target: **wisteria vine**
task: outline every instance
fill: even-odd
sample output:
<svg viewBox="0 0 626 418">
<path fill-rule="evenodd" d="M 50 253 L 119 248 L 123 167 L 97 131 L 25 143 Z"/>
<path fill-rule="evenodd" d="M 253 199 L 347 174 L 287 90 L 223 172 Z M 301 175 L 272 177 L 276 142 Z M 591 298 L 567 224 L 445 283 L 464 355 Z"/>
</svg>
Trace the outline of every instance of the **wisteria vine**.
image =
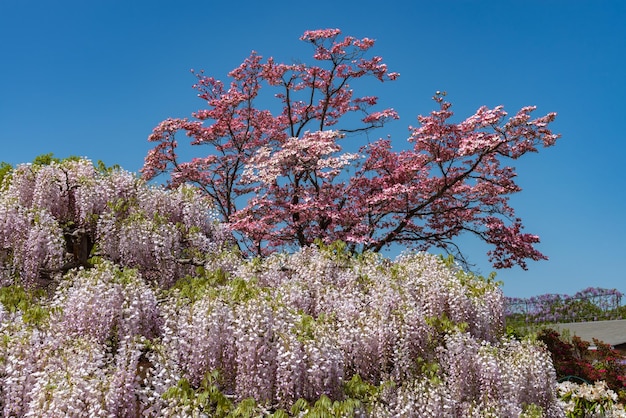
<svg viewBox="0 0 626 418">
<path fill-rule="evenodd" d="M 530 339 L 518 340 L 504 336 L 504 297 L 496 281 L 464 272 L 453 261 L 424 253 L 404 253 L 393 261 L 370 251 L 355 256 L 343 242 L 309 245 L 292 254 L 279 253 L 263 258 L 245 259 L 231 244 L 221 225 L 209 216 L 210 207 L 200 195 L 185 187 L 170 191 L 147 185 L 123 170 L 99 171 L 87 159 L 36 166 L 20 166 L 11 174 L 0 200 L 3 277 L 0 298 L 0 409 L 5 417 L 132 417 L 247 416 L 310 417 L 322 415 L 374 417 L 418 416 L 423 417 L 562 417 L 566 406 L 558 397 L 554 365 L 544 344 Z"/>
<path fill-rule="evenodd" d="M 127 267 L 138 268 L 144 277 L 166 288 L 181 277 L 192 272 L 195 265 L 201 265 L 204 257 L 230 245 L 227 231 L 212 217 L 211 203 L 192 188 L 183 186 L 170 191 L 148 185 L 131 173 L 118 169 L 107 171 L 98 170 L 89 160 L 81 159 L 48 164 L 23 164 L 14 169 L 0 199 L 0 259 L 3 265 L 0 280 L 3 284 L 22 284 L 28 287 L 39 287 L 48 285 L 61 275 L 76 267 L 90 267 L 90 257 L 100 257 Z"/>
</svg>

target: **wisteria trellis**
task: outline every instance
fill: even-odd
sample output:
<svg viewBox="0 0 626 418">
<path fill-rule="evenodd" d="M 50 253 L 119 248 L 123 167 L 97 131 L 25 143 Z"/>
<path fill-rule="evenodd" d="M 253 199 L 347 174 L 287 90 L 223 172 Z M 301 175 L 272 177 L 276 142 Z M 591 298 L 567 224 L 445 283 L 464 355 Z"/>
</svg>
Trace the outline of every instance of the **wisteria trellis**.
<svg viewBox="0 0 626 418">
<path fill-rule="evenodd" d="M 344 408 L 345 414 L 365 416 L 483 416 L 516 417 L 538 407 L 548 417 L 563 416 L 549 354 L 541 344 L 503 338 L 503 295 L 495 282 L 464 273 L 436 256 L 408 253 L 393 262 L 371 252 L 355 257 L 339 244 L 306 247 L 294 253 L 249 260 L 228 249 L 231 242 L 216 222 L 207 215 L 204 197 L 186 188 L 170 191 L 147 185 L 121 169 L 102 173 L 84 160 L 18 167 L 0 198 L 0 240 L 4 256 L 0 311 L 0 405 L 3 416 L 51 417 L 66 416 L 227 416 L 243 409 L 270 416 L 305 416 L 325 408 Z M 87 236 L 94 243 L 85 261 L 74 252 L 75 236 Z"/>
</svg>

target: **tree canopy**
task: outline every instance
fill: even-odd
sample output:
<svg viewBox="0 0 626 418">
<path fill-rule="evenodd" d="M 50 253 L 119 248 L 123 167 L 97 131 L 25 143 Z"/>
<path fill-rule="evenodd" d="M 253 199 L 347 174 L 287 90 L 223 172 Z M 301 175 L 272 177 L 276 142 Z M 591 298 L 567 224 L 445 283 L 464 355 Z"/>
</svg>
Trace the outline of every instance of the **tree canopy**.
<svg viewBox="0 0 626 418">
<path fill-rule="evenodd" d="M 315 64 L 282 64 L 254 52 L 229 74 L 230 84 L 199 72 L 194 87 L 207 105 L 187 118 L 170 118 L 160 123 L 148 139 L 156 144 L 146 157 L 142 173 L 147 180 L 168 172 L 170 188 L 185 183 L 194 184 L 214 201 L 223 222 L 240 238 L 240 246 L 251 254 L 266 254 L 275 250 L 303 247 L 320 240 L 327 244 L 341 239 L 353 251 L 378 250 L 395 243 L 417 250 L 441 248 L 464 262 L 464 256 L 454 241 L 462 233 L 472 234 L 490 245 L 489 257 L 495 268 L 526 267 L 526 260 L 539 260 L 547 258 L 535 248 L 539 236 L 523 232 L 523 223 L 509 204 L 509 196 L 522 190 L 514 180 L 517 172 L 504 161 L 515 160 L 544 146 L 552 146 L 559 136 L 548 129 L 556 113 L 533 118 L 534 106 L 524 107 L 509 118 L 503 107 L 483 108 L 459 123 L 452 122 L 453 113 L 442 92 L 433 97 L 439 109 L 418 118 L 419 126 L 410 128 L 411 149 L 393 152 L 391 139 L 381 139 L 360 148 L 358 152 L 343 152 L 343 137 L 377 129 L 399 116 L 392 108 L 377 110 L 378 97 L 355 95 L 349 82 L 364 77 L 386 82 L 395 80 L 400 75 L 389 71 L 379 56 L 367 56 L 375 41 L 344 36 L 336 29 L 307 31 L 300 39 L 312 45 Z M 183 131 L 200 155 L 184 162 L 178 154 L 177 134 Z M 275 96 L 282 110 L 277 113 L 257 106 L 264 94 Z"/>
</svg>

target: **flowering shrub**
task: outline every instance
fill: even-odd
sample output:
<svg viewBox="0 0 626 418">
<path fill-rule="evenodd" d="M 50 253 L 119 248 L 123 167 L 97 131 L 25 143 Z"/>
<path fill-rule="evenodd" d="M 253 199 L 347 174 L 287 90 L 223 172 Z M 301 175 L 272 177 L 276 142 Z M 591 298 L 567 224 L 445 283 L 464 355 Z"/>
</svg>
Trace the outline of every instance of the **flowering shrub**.
<svg viewBox="0 0 626 418">
<path fill-rule="evenodd" d="M 77 270 L 67 274 L 51 299 L 22 301 L 19 308 L 4 311 L 0 328 L 4 337 L 0 346 L 0 406 L 3 416 L 57 417 L 62 416 L 134 416 L 137 409 L 136 393 L 139 388 L 138 366 L 144 342 L 158 334 L 159 319 L 155 295 L 134 270 L 122 271 L 109 262 L 103 262 L 91 270 Z M 46 311 L 47 315 L 39 315 L 37 320 L 27 313 L 35 308 L 35 304 Z M 4 296 L 2 310 L 6 310 L 11 298 Z"/>
<path fill-rule="evenodd" d="M 495 282 L 467 274 L 436 257 L 425 254 L 405 254 L 393 262 L 371 252 L 354 258 L 340 245 L 309 247 L 291 255 L 277 254 L 268 258 L 231 263 L 232 253 L 219 256 L 167 289 L 145 281 L 137 270 L 122 268 L 107 260 L 93 260 L 94 267 L 74 269 L 65 274 L 51 297 L 25 290 L 1 298 L 0 327 L 4 338 L 0 346 L 0 404 L 4 416 L 181 416 L 318 416 L 322 414 L 381 417 L 408 416 L 478 416 L 519 417 L 539 411 L 546 417 L 558 417 L 564 414 L 556 397 L 554 370 L 544 346 L 529 340 L 521 342 L 503 337 L 502 294 Z M 27 314 L 35 305 L 47 313 L 37 316 Z"/>
<path fill-rule="evenodd" d="M 615 404 L 618 398 L 615 392 L 608 388 L 605 382 L 599 381 L 594 384 L 579 384 L 566 381 L 558 384 L 557 389 L 565 411 L 568 418 L 592 418 L 596 417 L 611 418 L 626 417 L 626 411 L 624 411 L 623 405 Z"/>
<path fill-rule="evenodd" d="M 193 264 L 202 264 L 207 254 L 218 252 L 228 240 L 224 229 L 211 218 L 211 204 L 190 187 L 181 187 L 171 191 L 149 186 L 132 174 L 119 169 L 99 170 L 87 159 L 72 160 L 60 162 L 52 161 L 49 165 L 27 164 L 17 166 L 6 180 L 0 199 L 0 261 L 3 267 L 0 271 L 0 283 L 40 287 L 48 286 L 57 276 L 77 267 L 90 267 L 90 257 L 99 256 L 124 266 L 138 268 L 144 277 L 166 287 L 193 270 Z"/>
<path fill-rule="evenodd" d="M 463 272 L 452 261 L 422 253 L 406 253 L 392 261 L 372 252 L 355 255 L 345 243 L 318 243 L 291 254 L 274 254 L 265 258 L 244 259 L 237 251 L 227 251 L 228 237 L 209 215 L 207 200 L 185 186 L 171 191 L 148 186 L 124 170 L 96 170 L 89 161 L 79 160 L 19 166 L 6 177 L 4 193 L 0 196 L 0 249 L 2 268 L 0 295 L 0 409 L 4 417 L 201 417 L 269 416 L 280 417 L 350 416 L 375 417 L 418 416 L 561 417 L 564 411 L 556 396 L 556 374 L 543 343 L 504 338 L 503 295 L 496 282 Z"/>
<path fill-rule="evenodd" d="M 590 343 L 582 340 L 574 335 L 571 342 L 565 341 L 556 330 L 544 329 L 538 333 L 538 339 L 545 343 L 552 356 L 554 366 L 559 379 L 571 376 L 576 376 L 590 382 L 597 382 L 601 381 L 617 394 L 622 402 L 626 401 L 626 365 L 624 361 L 626 357 L 603 342 L 594 339 L 595 350 L 589 350 Z"/>
</svg>

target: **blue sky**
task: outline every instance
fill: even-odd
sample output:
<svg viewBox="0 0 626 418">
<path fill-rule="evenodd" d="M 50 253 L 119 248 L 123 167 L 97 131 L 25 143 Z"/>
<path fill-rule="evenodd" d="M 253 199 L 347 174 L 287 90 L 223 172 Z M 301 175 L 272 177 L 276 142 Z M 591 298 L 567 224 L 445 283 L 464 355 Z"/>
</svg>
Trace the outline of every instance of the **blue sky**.
<svg viewBox="0 0 626 418">
<path fill-rule="evenodd" d="M 377 136 L 390 135 L 398 147 L 406 146 L 407 126 L 416 124 L 415 116 L 433 111 L 432 96 L 436 90 L 446 91 L 459 121 L 481 106 L 504 105 L 511 115 L 524 105 L 537 105 L 537 114 L 559 112 L 553 128 L 563 136 L 556 146 L 516 161 L 522 192 L 511 199 L 528 232 L 541 235 L 540 248 L 551 260 L 530 263 L 528 272 L 517 268 L 497 272 L 507 296 L 526 297 L 546 293 L 574 293 L 589 286 L 619 289 L 626 294 L 626 219 L 626 194 L 622 171 L 626 142 L 622 126 L 626 112 L 626 1 L 435 1 L 377 2 L 367 0 L 299 2 L 267 1 L 167 1 L 122 0 L 60 1 L 0 0 L 0 160 L 14 164 L 31 161 L 37 155 L 52 152 L 58 157 L 80 155 L 138 172 L 151 145 L 145 140 L 154 126 L 167 117 L 184 117 L 203 106 L 191 88 L 195 79 L 188 70 L 197 68 L 222 79 L 254 49 L 266 57 L 273 56 L 281 61 L 310 60 L 310 49 L 297 39 L 307 29 L 339 28 L 346 34 L 377 39 L 374 53 L 383 57 L 391 70 L 401 73 L 400 79 L 359 93 L 380 95 L 382 106 L 396 108 L 402 119 L 378 131 Z M 484 255 L 487 248 L 472 240 L 462 240 L 466 252 L 484 274 L 492 271 Z"/>
</svg>

